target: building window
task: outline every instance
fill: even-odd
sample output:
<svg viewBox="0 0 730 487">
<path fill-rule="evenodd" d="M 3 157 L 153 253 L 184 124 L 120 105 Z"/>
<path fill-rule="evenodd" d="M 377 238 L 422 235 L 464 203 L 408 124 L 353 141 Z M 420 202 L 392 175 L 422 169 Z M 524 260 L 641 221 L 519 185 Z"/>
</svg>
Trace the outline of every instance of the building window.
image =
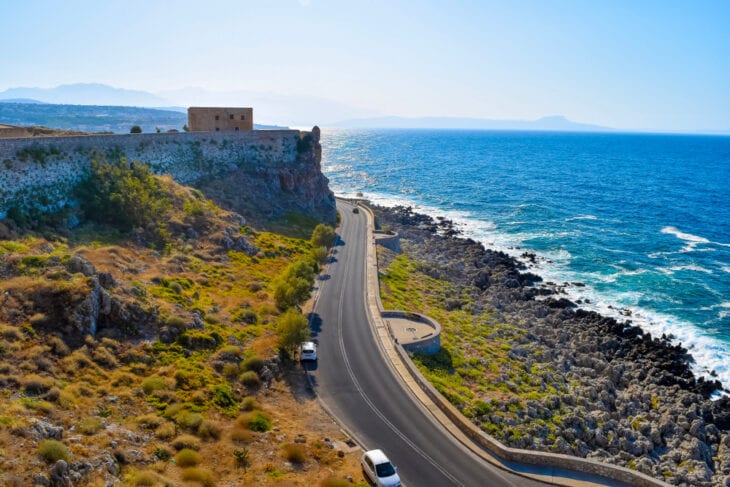
<svg viewBox="0 0 730 487">
<path fill-rule="evenodd" d="M 217 127 L 215 129 L 216 133 L 218 131 L 220 131 L 220 129 L 221 128 Z"/>
<path fill-rule="evenodd" d="M 239 127 L 235 127 L 235 131 L 239 131 Z"/>
<path fill-rule="evenodd" d="M 216 122 L 217 121 L 220 119 L 219 115 L 216 115 L 215 118 Z"/>
<path fill-rule="evenodd" d="M 245 115 L 241 115 L 240 118 L 240 120 L 243 120 L 241 121 L 245 120 Z"/>
<path fill-rule="evenodd" d="M 234 115 L 232 114 L 230 114 L 229 117 L 230 120 L 233 120 L 234 119 Z"/>
</svg>

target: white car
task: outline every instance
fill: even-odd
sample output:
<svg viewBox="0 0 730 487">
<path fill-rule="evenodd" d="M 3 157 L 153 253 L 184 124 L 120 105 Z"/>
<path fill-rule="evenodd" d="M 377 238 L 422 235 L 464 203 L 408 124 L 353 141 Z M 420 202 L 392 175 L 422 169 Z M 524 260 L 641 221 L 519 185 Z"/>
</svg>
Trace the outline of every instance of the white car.
<svg viewBox="0 0 730 487">
<path fill-rule="evenodd" d="M 381 449 L 367 451 L 363 454 L 361 462 L 363 471 L 367 478 L 377 487 L 401 487 L 401 482 L 395 468 Z"/>
<path fill-rule="evenodd" d="M 300 361 L 317 361 L 317 348 L 314 342 L 309 341 L 302 343 L 300 350 Z"/>
</svg>

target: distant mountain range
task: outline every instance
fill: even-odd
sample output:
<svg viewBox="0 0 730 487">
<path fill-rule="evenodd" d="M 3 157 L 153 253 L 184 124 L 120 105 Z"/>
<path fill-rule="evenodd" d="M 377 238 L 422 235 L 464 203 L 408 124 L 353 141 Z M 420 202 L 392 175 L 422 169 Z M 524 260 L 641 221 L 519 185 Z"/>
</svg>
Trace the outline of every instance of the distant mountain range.
<svg viewBox="0 0 730 487">
<path fill-rule="evenodd" d="M 412 118 L 392 116 L 382 116 L 374 111 L 315 96 L 303 95 L 283 95 L 242 90 L 223 92 L 215 92 L 196 87 L 163 91 L 156 94 L 145 91 L 123 89 L 97 83 L 64 84 L 53 88 L 11 88 L 0 92 L 0 107 L 8 103 L 24 104 L 25 116 L 17 109 L 0 109 L 0 122 L 24 124 L 35 123 L 71 130 L 111 130 L 115 132 L 125 132 L 127 124 L 141 124 L 145 130 L 180 128 L 185 122 L 185 111 L 188 106 L 253 106 L 255 119 L 267 123 L 257 128 L 284 126 L 310 127 L 314 125 L 335 128 L 404 128 L 547 131 L 604 132 L 616 130 L 608 127 L 571 121 L 563 116 L 550 116 L 532 120 L 502 120 L 475 118 L 437 117 Z M 135 112 L 131 107 L 156 108 L 155 112 Z M 90 109 L 70 108 L 71 105 L 95 105 Z M 707 130 L 702 133 L 726 134 L 730 131 Z M 12 111 L 14 120 L 2 119 Z M 40 109 L 45 104 L 56 104 L 46 109 Z M 30 105 L 37 105 L 39 109 L 31 110 Z"/>
<path fill-rule="evenodd" d="M 91 132 L 103 132 L 128 133 L 133 125 L 139 125 L 144 132 L 166 131 L 173 129 L 181 131 L 187 122 L 187 114 L 185 110 L 181 111 L 125 106 L 70 105 L 33 102 L 18 103 L 0 100 L 0 123 L 21 126 L 42 126 L 57 129 Z M 278 129 L 287 127 L 254 124 L 255 129 Z"/>
<path fill-rule="evenodd" d="M 38 102 L 61 104 L 88 105 L 135 106 L 148 107 L 162 107 L 172 105 L 168 101 L 149 92 L 117 88 L 102 84 L 94 83 L 64 84 L 53 88 L 30 88 L 26 87 L 10 88 L 0 93 L 0 100 L 27 99 Z"/>
<path fill-rule="evenodd" d="M 386 117 L 355 119 L 334 123 L 330 127 L 339 128 L 405 128 L 428 129 L 464 129 L 487 130 L 558 131 L 588 131 L 592 132 L 613 131 L 611 128 L 574 122 L 569 120 L 563 116 L 550 116 L 534 120 L 501 120 L 470 118 L 440 117 L 407 118 L 403 117 Z"/>
</svg>

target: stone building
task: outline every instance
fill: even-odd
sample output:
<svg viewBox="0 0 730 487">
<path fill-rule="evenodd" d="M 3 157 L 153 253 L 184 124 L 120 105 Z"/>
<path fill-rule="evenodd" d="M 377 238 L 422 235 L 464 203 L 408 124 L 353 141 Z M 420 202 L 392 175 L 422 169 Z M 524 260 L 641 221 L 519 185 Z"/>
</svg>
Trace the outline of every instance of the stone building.
<svg viewBox="0 0 730 487">
<path fill-rule="evenodd" d="M 191 132 L 233 131 L 249 131 L 253 130 L 253 108 L 212 107 L 188 107 L 188 126 Z"/>
</svg>

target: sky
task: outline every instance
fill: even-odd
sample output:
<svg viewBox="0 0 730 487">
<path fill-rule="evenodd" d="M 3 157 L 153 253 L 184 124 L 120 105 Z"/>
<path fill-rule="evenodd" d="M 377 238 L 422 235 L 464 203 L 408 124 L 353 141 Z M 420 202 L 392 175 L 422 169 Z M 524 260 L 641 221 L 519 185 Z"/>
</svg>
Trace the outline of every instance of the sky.
<svg viewBox="0 0 730 487">
<path fill-rule="evenodd" d="M 195 87 L 211 92 L 284 96 L 293 102 L 307 100 L 316 107 L 339 106 L 338 116 L 442 116 L 529 120 L 560 114 L 572 120 L 617 128 L 698 131 L 730 129 L 730 1 L 619 0 L 549 1 L 272 0 L 142 1 L 27 0 L 22 2 L 0 2 L 0 91 L 15 87 L 49 87 L 69 83 L 94 82 L 164 94 L 178 103 L 187 101 L 181 89 Z"/>
</svg>

